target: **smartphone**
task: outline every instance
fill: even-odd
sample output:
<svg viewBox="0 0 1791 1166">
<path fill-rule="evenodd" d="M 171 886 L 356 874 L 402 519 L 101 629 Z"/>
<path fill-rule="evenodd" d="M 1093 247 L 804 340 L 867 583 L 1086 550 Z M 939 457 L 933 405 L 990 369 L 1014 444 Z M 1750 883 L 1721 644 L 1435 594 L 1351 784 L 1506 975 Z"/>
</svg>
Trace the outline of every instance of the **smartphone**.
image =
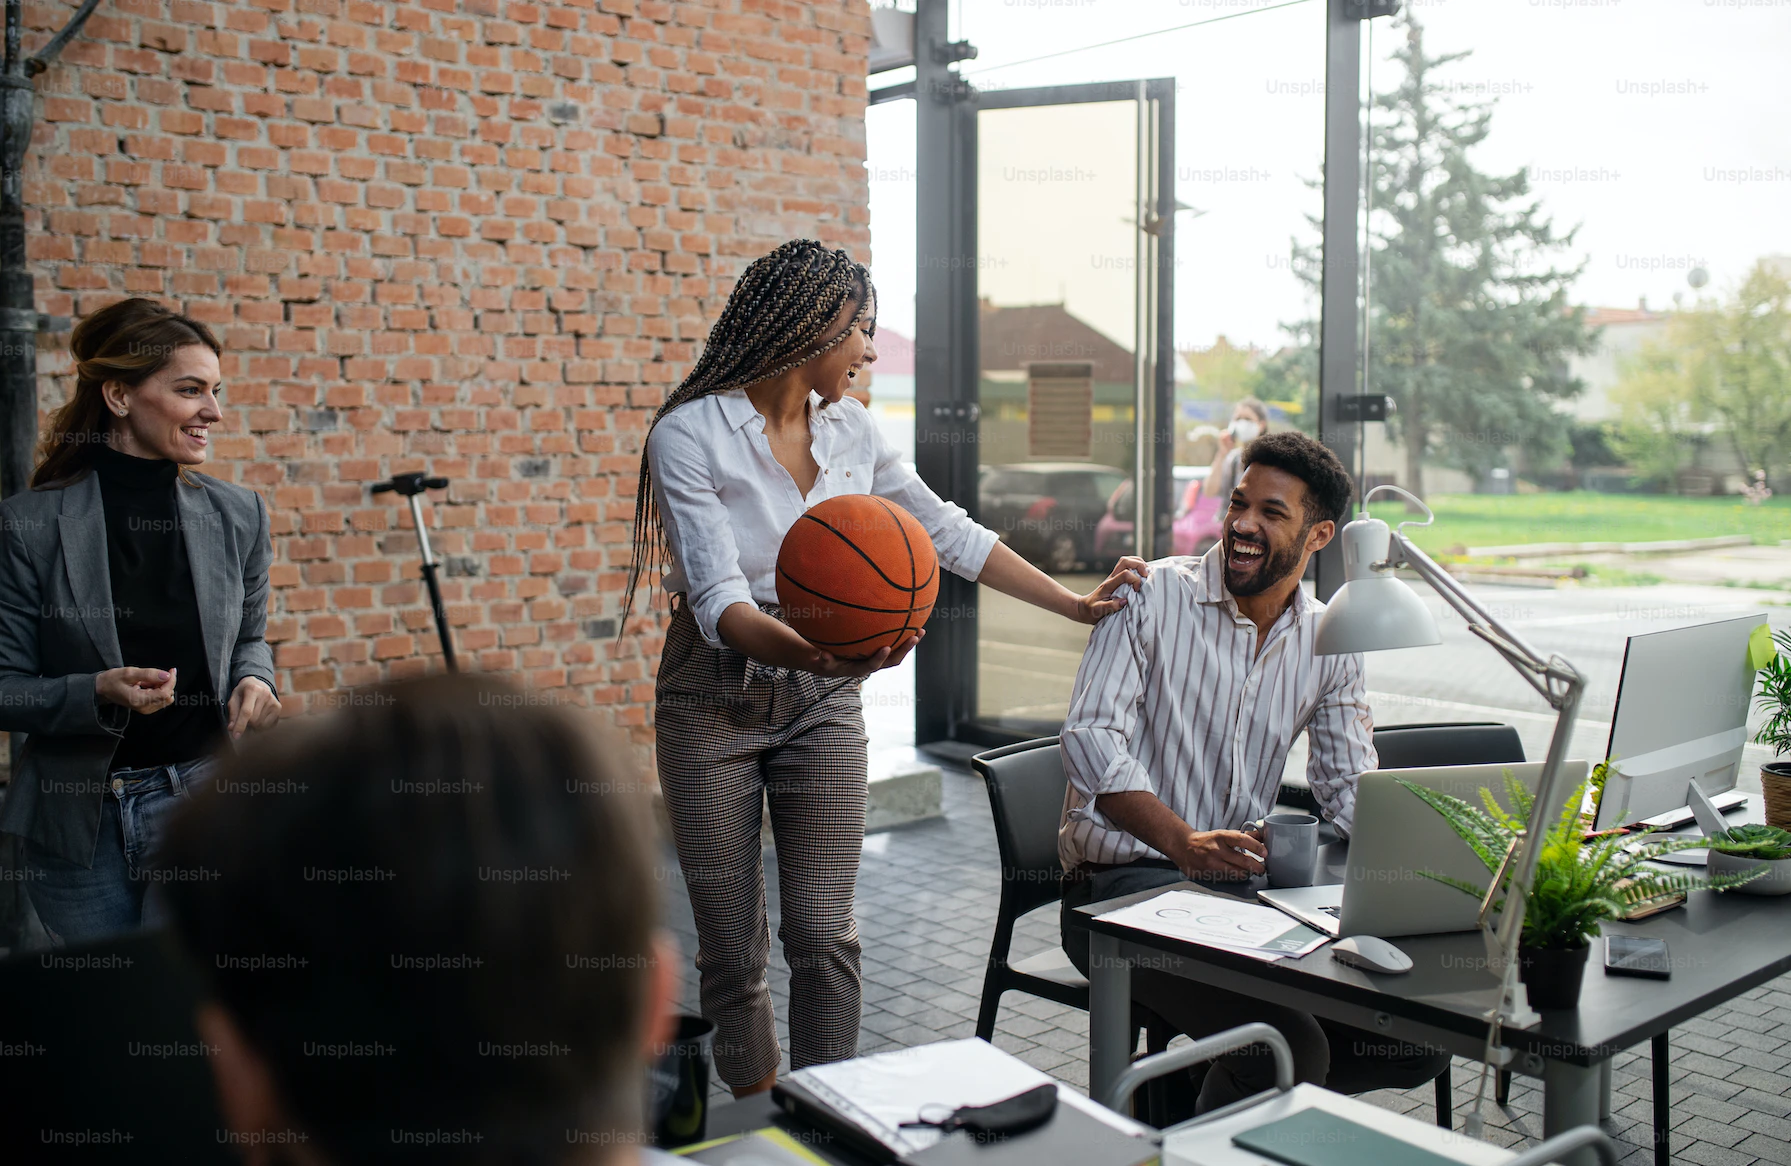
<svg viewBox="0 0 1791 1166">
<path fill-rule="evenodd" d="M 1652 938 L 1623 935 L 1610 935 L 1606 937 L 1605 967 L 1607 975 L 1626 975 L 1659 979 L 1670 979 L 1671 969 L 1668 946 L 1665 941 Z"/>
</svg>

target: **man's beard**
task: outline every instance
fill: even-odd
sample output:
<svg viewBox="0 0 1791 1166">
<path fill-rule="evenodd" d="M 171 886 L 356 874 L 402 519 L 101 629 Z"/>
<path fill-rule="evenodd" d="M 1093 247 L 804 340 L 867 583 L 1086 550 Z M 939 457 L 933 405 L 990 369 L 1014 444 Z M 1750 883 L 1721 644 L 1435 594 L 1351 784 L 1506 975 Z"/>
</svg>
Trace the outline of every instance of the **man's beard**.
<svg viewBox="0 0 1791 1166">
<path fill-rule="evenodd" d="M 1265 548 L 1260 565 L 1240 577 L 1231 566 L 1231 551 L 1237 540 L 1235 534 L 1228 532 L 1225 541 L 1225 581 L 1227 589 L 1233 596 L 1246 597 L 1258 595 L 1281 582 L 1296 571 L 1301 563 L 1297 547 L 1304 544 L 1308 526 L 1295 542 L 1285 547 L 1273 548 L 1263 541 L 1243 540 L 1251 545 Z"/>
</svg>

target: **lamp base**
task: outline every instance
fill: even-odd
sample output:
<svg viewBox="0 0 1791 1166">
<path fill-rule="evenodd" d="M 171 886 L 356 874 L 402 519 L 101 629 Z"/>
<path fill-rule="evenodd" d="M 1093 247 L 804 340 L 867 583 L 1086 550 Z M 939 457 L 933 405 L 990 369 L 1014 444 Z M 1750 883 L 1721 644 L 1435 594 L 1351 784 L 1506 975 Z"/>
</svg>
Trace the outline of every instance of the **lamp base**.
<svg viewBox="0 0 1791 1166">
<path fill-rule="evenodd" d="M 1492 927 L 1483 925 L 1482 935 L 1489 967 L 1499 977 L 1503 990 L 1497 1011 L 1501 1025 L 1522 1029 L 1532 1027 L 1541 1022 L 1541 1015 L 1530 1005 L 1525 985 L 1517 973 L 1518 959 L 1516 950 L 1507 950 Z"/>
<path fill-rule="evenodd" d="M 1529 1003 L 1525 986 L 1521 980 L 1514 980 L 1511 990 L 1505 997 L 1500 1007 L 1501 1022 L 1502 1026 L 1524 1029 L 1530 1028 L 1540 1023 L 1542 1016 Z"/>
</svg>

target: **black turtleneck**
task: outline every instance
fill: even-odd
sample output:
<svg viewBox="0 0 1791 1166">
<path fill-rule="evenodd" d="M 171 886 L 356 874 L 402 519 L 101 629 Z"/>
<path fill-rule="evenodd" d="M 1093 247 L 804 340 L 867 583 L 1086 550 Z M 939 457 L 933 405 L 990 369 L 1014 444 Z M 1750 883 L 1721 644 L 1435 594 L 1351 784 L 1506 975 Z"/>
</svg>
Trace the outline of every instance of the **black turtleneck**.
<svg viewBox="0 0 1791 1166">
<path fill-rule="evenodd" d="M 194 582 L 179 519 L 176 489 L 179 465 L 169 460 L 134 458 L 101 444 L 95 464 L 103 501 L 114 621 L 125 666 L 178 670 L 174 703 L 150 715 L 132 714 L 112 764 L 114 769 L 158 766 L 197 759 L 209 753 L 223 732 L 222 715 L 207 666 Z"/>
</svg>

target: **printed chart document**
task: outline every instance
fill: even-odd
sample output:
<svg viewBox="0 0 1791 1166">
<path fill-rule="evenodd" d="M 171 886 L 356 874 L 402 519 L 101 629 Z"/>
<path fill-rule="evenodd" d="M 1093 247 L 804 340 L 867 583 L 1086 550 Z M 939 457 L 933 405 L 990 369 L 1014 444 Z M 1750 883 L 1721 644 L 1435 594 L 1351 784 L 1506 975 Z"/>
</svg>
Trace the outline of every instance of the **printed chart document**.
<svg viewBox="0 0 1791 1166">
<path fill-rule="evenodd" d="M 1295 920 L 1273 907 L 1183 889 L 1168 891 L 1157 897 L 1101 915 L 1102 920 L 1160 935 L 1224 949 L 1266 961 L 1307 954 L 1328 942 L 1329 937 Z"/>
</svg>

